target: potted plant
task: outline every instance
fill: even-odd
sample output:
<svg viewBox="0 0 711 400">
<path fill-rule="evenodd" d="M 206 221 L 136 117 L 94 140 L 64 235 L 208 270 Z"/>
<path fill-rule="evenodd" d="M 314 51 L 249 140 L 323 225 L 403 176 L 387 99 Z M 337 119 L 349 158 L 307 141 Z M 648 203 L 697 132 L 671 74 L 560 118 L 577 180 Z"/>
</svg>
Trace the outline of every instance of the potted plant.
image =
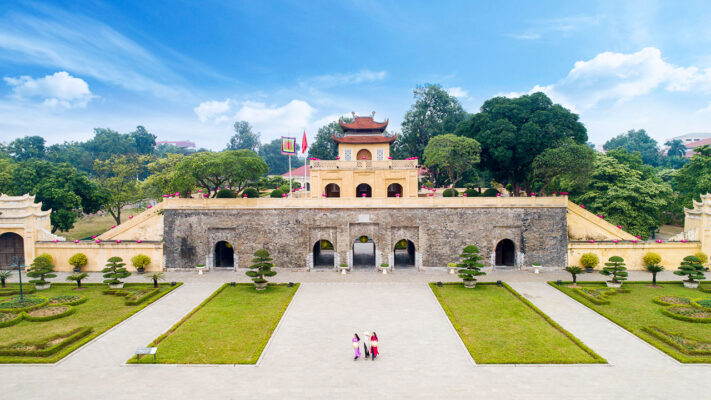
<svg viewBox="0 0 711 400">
<path fill-rule="evenodd" d="M 198 272 L 198 275 L 203 275 L 203 273 L 205 265 L 203 264 L 198 264 L 197 263 L 196 268 Z"/>
<path fill-rule="evenodd" d="M 611 276 L 612 280 L 606 281 L 606 285 L 609 287 L 618 288 L 622 286 L 622 281 L 626 280 L 628 275 L 623 258 L 619 256 L 611 256 L 605 264 L 606 265 L 600 273 L 607 276 Z"/>
<path fill-rule="evenodd" d="M 81 271 L 81 268 L 87 265 L 88 261 L 88 260 L 85 254 L 81 253 L 77 253 L 72 256 L 71 256 L 69 260 L 69 264 L 73 266 L 73 272 L 77 273 Z"/>
<path fill-rule="evenodd" d="M 652 252 L 647 252 L 643 257 L 643 261 L 648 272 L 652 273 L 653 280 L 652 281 L 652 286 L 656 288 L 656 279 L 657 273 L 662 271 L 664 268 L 663 266 L 659 265 L 661 261 L 661 257 L 659 254 Z"/>
<path fill-rule="evenodd" d="M 0 287 L 5 288 L 6 286 L 6 280 L 11 276 L 12 272 L 13 271 L 0 271 Z"/>
<path fill-rule="evenodd" d="M 142 254 L 138 254 L 130 259 L 133 266 L 137 269 L 138 274 L 143 274 L 145 270 L 145 267 L 150 264 L 151 260 L 148 256 Z"/>
<path fill-rule="evenodd" d="M 346 274 L 349 268 L 347 263 L 340 263 L 339 268 L 339 269 L 341 272 L 341 274 Z"/>
<path fill-rule="evenodd" d="M 569 266 L 564 269 L 572 275 L 573 283 L 572 287 L 577 287 L 577 275 L 581 273 L 582 273 L 583 269 L 581 267 L 575 266 Z"/>
<path fill-rule="evenodd" d="M 679 267 L 674 273 L 674 274 L 682 276 L 687 276 L 689 280 L 684 280 L 683 283 L 684 287 L 689 288 L 698 288 L 699 280 L 704 280 L 705 276 L 703 273 L 704 269 L 703 265 L 697 256 L 692 255 L 684 258 Z"/>
<path fill-rule="evenodd" d="M 541 264 L 539 263 L 533 263 L 532 265 L 534 269 L 534 273 L 537 274 L 541 273 L 540 272 Z"/>
<path fill-rule="evenodd" d="M 126 265 L 120 257 L 112 257 L 107 260 L 106 268 L 101 271 L 104 273 L 102 277 L 106 278 L 103 283 L 107 283 L 111 289 L 123 288 L 124 283 L 119 280 L 122 278 L 126 278 L 132 274 L 124 267 Z"/>
<path fill-rule="evenodd" d="M 458 270 L 459 276 L 463 281 L 464 286 L 467 288 L 474 288 L 476 284 L 475 276 L 485 275 L 486 273 L 479 270 L 484 266 L 478 261 L 483 258 L 479 254 L 479 250 L 475 245 L 470 245 L 465 247 L 460 255 L 461 261 L 459 265 L 460 269 Z"/>
<path fill-rule="evenodd" d="M 48 289 L 51 285 L 51 283 L 46 281 L 47 278 L 55 278 L 57 275 L 53 273 L 55 267 L 52 263 L 52 259 L 50 255 L 43 254 L 35 258 L 31 266 L 27 271 L 27 275 L 30 277 L 39 279 L 30 280 L 30 282 L 35 284 L 35 290 L 41 290 Z"/>
<path fill-rule="evenodd" d="M 74 273 L 74 274 L 67 276 L 66 279 L 68 281 L 75 281 L 77 284 L 77 289 L 82 289 L 81 282 L 84 279 L 88 277 L 88 273 Z"/>
<path fill-rule="evenodd" d="M 453 263 L 448 263 L 447 266 L 449 274 L 455 274 L 457 269 L 458 267 L 459 269 L 459 264 L 455 263 L 451 262 Z"/>
<path fill-rule="evenodd" d="M 599 264 L 599 260 L 598 256 L 594 253 L 586 253 L 581 256 L 580 261 L 581 265 L 585 268 L 585 273 L 592 273 L 595 267 Z"/>
<path fill-rule="evenodd" d="M 148 279 L 152 280 L 154 288 L 158 288 L 158 281 L 161 280 L 165 280 L 165 276 L 163 272 L 157 271 L 159 272 L 154 272 L 150 274 L 145 276 L 146 279 Z"/>
<path fill-rule="evenodd" d="M 274 266 L 267 250 L 261 249 L 254 253 L 254 258 L 251 262 L 255 263 L 249 266 L 250 270 L 246 271 L 246 275 L 252 278 L 255 285 L 256 290 L 265 290 L 268 282 L 264 277 L 270 277 L 276 275 L 278 272 L 271 270 Z"/>
<path fill-rule="evenodd" d="M 381 263 L 379 267 L 378 268 L 382 273 L 386 274 L 390 267 L 388 263 Z"/>
</svg>

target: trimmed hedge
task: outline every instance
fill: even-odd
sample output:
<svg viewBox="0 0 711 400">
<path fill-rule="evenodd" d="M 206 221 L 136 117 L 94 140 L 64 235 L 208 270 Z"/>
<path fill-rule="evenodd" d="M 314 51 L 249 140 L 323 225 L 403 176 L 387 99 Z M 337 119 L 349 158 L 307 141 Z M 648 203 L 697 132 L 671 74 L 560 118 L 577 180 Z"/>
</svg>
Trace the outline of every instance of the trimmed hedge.
<svg viewBox="0 0 711 400">
<path fill-rule="evenodd" d="M 691 302 L 691 305 L 702 309 L 707 309 L 711 308 L 711 298 L 699 298 L 701 299 L 696 299 Z"/>
<path fill-rule="evenodd" d="M 273 198 L 282 198 L 284 193 L 286 192 L 281 189 L 275 189 L 270 192 L 270 197 Z"/>
<path fill-rule="evenodd" d="M 481 195 L 481 196 L 486 197 L 496 197 L 499 192 L 499 191 L 493 188 L 487 188 Z"/>
<path fill-rule="evenodd" d="M 15 288 L 4 288 L 0 289 L 0 297 L 16 295 L 19 295 L 20 293 L 19 287 Z M 31 294 L 35 292 L 36 290 L 33 285 L 23 285 L 23 294 Z"/>
<path fill-rule="evenodd" d="M 59 305 L 55 306 L 46 306 L 49 307 L 67 307 L 67 310 L 61 313 L 53 315 L 45 316 L 32 316 L 27 312 L 23 312 L 23 319 L 33 322 L 39 322 L 48 321 L 65 317 L 73 314 L 77 311 L 75 308 L 69 305 Z M 40 310 L 38 309 L 33 311 Z"/>
<path fill-rule="evenodd" d="M 621 288 L 609 288 L 605 287 L 594 289 L 588 288 L 582 287 L 584 288 L 574 288 L 574 292 L 578 294 L 582 297 L 596 305 L 603 305 L 611 303 L 606 297 L 614 295 L 618 293 L 628 293 L 631 291 L 629 289 Z"/>
<path fill-rule="evenodd" d="M 8 327 L 16 324 L 22 321 L 23 317 L 21 312 L 13 313 L 15 312 L 0 312 L 0 314 L 12 315 L 15 314 L 15 317 L 11 319 L 4 321 L 0 321 L 0 328 Z"/>
<path fill-rule="evenodd" d="M 478 190 L 477 190 L 473 188 L 469 188 L 471 189 L 467 189 L 465 192 L 467 195 L 467 197 L 477 197 L 481 195 Z"/>
<path fill-rule="evenodd" d="M 259 191 L 256 189 L 252 187 L 247 187 L 249 188 L 244 189 L 242 193 L 242 195 L 245 195 L 246 194 L 248 198 L 256 198 L 260 197 Z"/>
<path fill-rule="evenodd" d="M 110 295 L 121 296 L 126 297 L 125 305 L 131 306 L 138 305 L 144 302 L 155 295 L 160 292 L 160 287 L 158 288 L 154 288 L 145 292 L 141 291 L 136 291 L 125 288 L 119 289 L 108 289 L 101 292 L 106 295 Z"/>
<path fill-rule="evenodd" d="M 91 333 L 93 329 L 85 327 L 80 327 L 66 333 L 52 336 L 40 342 L 25 343 L 21 342 L 17 342 L 6 346 L 0 347 L 0 356 L 18 356 L 41 357 L 46 357 L 56 353 L 60 350 L 69 345 L 78 341 Z M 53 341 L 62 337 L 66 338 L 51 347 L 44 347 Z M 29 346 L 35 347 L 35 349 L 30 350 L 18 348 Z"/>
<path fill-rule="evenodd" d="M 684 297 L 664 295 L 659 295 L 661 296 L 654 297 L 652 301 L 657 304 L 664 306 L 691 305 L 691 300 Z M 679 299 L 680 301 L 679 303 L 675 303 L 663 300 L 665 299 L 663 298 L 670 298 Z"/>
<path fill-rule="evenodd" d="M 459 192 L 455 189 L 450 188 L 446 188 L 443 193 L 443 197 L 457 197 L 459 196 Z"/>
<path fill-rule="evenodd" d="M 698 290 L 705 293 L 711 293 L 711 285 L 699 285 Z"/>
<path fill-rule="evenodd" d="M 224 189 L 221 189 L 217 192 L 215 197 L 218 198 L 235 198 L 235 196 L 233 192 L 229 189 L 228 189 L 222 188 Z"/>
<path fill-rule="evenodd" d="M 10 299 L 6 300 L 0 304 L 0 312 L 18 312 L 29 311 L 47 305 L 49 301 L 49 299 L 39 296 L 32 296 L 27 298 L 38 299 L 42 300 L 37 303 L 30 306 L 13 308 L 15 307 L 6 308 L 8 307 L 2 307 L 2 303 L 9 303 Z"/>
<path fill-rule="evenodd" d="M 667 332 L 657 327 L 651 326 L 649 327 L 642 327 L 641 330 L 681 352 L 688 355 L 707 355 L 711 354 L 711 343 L 696 340 L 686 337 L 685 335 Z M 693 348 L 689 348 L 689 345 L 693 346 L 693 344 L 700 344 L 705 345 L 710 348 L 707 350 L 697 350 Z M 687 345 L 686 345 L 682 342 L 687 342 Z"/>
<path fill-rule="evenodd" d="M 662 313 L 667 316 L 675 319 L 688 322 L 701 323 L 711 323 L 711 311 L 703 311 L 698 308 L 690 306 L 683 306 L 675 305 L 662 308 Z M 678 313 L 673 312 L 674 309 L 687 309 L 699 312 L 705 312 L 710 316 L 706 317 L 693 317 L 686 315 Z"/>
<path fill-rule="evenodd" d="M 49 300 L 49 304 L 50 306 L 59 305 L 77 305 L 82 304 L 88 300 L 86 297 L 79 295 L 75 295 L 71 296 L 62 296 L 50 297 Z M 78 299 L 74 300 L 52 303 L 52 300 L 59 299 L 63 298 L 61 297 L 78 297 Z"/>
</svg>

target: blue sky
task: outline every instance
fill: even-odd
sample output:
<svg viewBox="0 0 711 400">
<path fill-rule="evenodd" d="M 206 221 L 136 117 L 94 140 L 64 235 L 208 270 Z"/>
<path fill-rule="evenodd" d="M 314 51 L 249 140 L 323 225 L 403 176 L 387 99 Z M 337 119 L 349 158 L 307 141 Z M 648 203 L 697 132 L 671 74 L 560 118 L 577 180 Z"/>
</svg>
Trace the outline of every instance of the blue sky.
<svg viewBox="0 0 711 400">
<path fill-rule="evenodd" d="M 76 1 L 68 2 L 2 2 L 0 14 L 0 141 L 8 142 L 22 135 L 42 135 L 51 143 L 91 138 L 93 127 L 107 127 L 127 133 L 140 123 L 163 140 L 192 139 L 201 147 L 220 149 L 228 142 L 234 120 L 248 120 L 261 134 L 264 141 L 305 130 L 312 141 L 318 127 L 352 111 L 364 114 L 376 111 L 376 119 L 390 118 L 390 130 L 399 131 L 404 114 L 413 102 L 412 88 L 425 83 L 439 83 L 459 98 L 467 111 L 476 112 L 484 100 L 497 95 L 513 96 L 540 90 L 581 115 L 593 142 L 600 143 L 626 130 L 644 128 L 659 141 L 688 132 L 711 131 L 711 7 L 708 2 L 602 1 L 423 2 L 320 1 Z"/>
</svg>

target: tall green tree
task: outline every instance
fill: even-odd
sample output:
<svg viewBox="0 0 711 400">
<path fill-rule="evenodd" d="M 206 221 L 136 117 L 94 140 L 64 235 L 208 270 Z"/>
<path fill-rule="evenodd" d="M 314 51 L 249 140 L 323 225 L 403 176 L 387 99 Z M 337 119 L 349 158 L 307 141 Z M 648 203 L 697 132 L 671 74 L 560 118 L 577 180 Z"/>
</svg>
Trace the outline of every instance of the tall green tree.
<svg viewBox="0 0 711 400">
<path fill-rule="evenodd" d="M 153 154 L 156 146 L 156 135 L 148 132 L 142 125 L 137 126 L 135 131 L 131 132 L 129 135 L 134 142 L 137 150 L 138 154 L 145 154 L 143 155 Z"/>
<path fill-rule="evenodd" d="M 256 180 L 261 176 L 266 174 L 268 170 L 267 164 L 253 151 L 244 149 L 232 151 L 224 151 L 219 153 L 201 152 L 185 157 L 180 161 L 175 175 L 182 185 L 188 185 L 188 182 L 194 182 L 193 186 L 204 188 L 209 196 L 215 197 L 218 187 L 228 187 L 238 192 L 242 190 L 248 182 Z"/>
<path fill-rule="evenodd" d="M 115 155 L 105 160 L 96 159 L 94 168 L 97 176 L 97 181 L 105 191 L 107 199 L 102 208 L 111 214 L 117 225 L 121 223 L 121 213 L 123 208 L 128 205 L 136 202 L 143 198 L 140 190 L 137 176 L 141 170 L 142 166 L 146 161 L 146 156 L 139 156 L 133 155 Z"/>
<path fill-rule="evenodd" d="M 156 199 L 161 199 L 163 194 L 180 192 L 179 193 L 187 195 L 187 191 L 192 191 L 196 185 L 196 181 L 189 176 L 181 176 L 178 170 L 178 166 L 185 156 L 181 154 L 168 153 L 163 157 L 153 159 L 147 166 L 149 173 L 148 177 L 140 184 L 144 192 L 148 197 Z"/>
<path fill-rule="evenodd" d="M 482 145 L 481 162 L 483 167 L 489 170 L 497 181 L 512 183 L 514 195 L 519 195 L 521 186 L 525 188 L 527 192 L 531 191 L 533 181 L 532 166 L 534 159 L 547 149 L 557 147 L 565 140 L 571 140 L 576 143 L 583 144 L 587 142 L 587 133 L 585 127 L 578 120 L 578 116 L 558 104 L 554 104 L 544 93 L 539 92 L 515 98 L 497 97 L 487 100 L 482 106 L 480 112 L 460 124 L 457 128 L 457 134 L 476 139 Z"/>
<path fill-rule="evenodd" d="M 260 144 L 260 134 L 253 132 L 252 126 L 246 121 L 238 121 L 234 123 L 234 128 L 235 134 L 230 139 L 227 146 L 227 150 L 234 150 L 245 149 L 257 152 Z"/>
<path fill-rule="evenodd" d="M 24 136 L 26 137 L 16 139 L 9 144 L 7 148 L 7 151 L 12 158 L 17 161 L 26 161 L 32 159 L 40 160 L 45 158 L 45 138 L 38 136 Z"/>
<path fill-rule="evenodd" d="M 87 173 L 88 174 L 93 174 L 93 165 L 94 159 L 90 152 L 84 148 L 83 143 L 77 142 L 63 142 L 65 143 L 51 145 L 46 150 L 46 156 L 47 160 L 57 163 L 68 163 L 70 164 L 79 170 Z"/>
<path fill-rule="evenodd" d="M 103 128 L 95 128 L 93 138 L 83 143 L 83 147 L 91 154 L 92 159 L 97 160 L 106 160 L 115 155 L 123 155 L 136 154 L 138 151 L 135 140 L 129 134 L 122 134 L 114 130 Z"/>
<path fill-rule="evenodd" d="M 457 98 L 451 95 L 438 84 L 427 84 L 417 87 L 413 92 L 415 102 L 405 116 L 401 125 L 402 131 L 400 136 L 398 136 L 393 146 L 393 157 L 400 159 L 410 157 L 422 158 L 426 146 L 431 138 L 442 134 L 453 133 L 459 123 L 465 119 L 467 115 Z"/>
<path fill-rule="evenodd" d="M 678 139 L 668 141 L 664 144 L 669 147 L 667 152 L 667 156 L 671 157 L 676 156 L 682 157 L 686 155 L 686 148 L 682 140 Z"/>
<path fill-rule="evenodd" d="M 534 159 L 533 166 L 534 177 L 541 180 L 543 184 L 538 192 L 544 193 L 548 193 L 548 188 L 554 178 L 564 179 L 575 186 L 582 188 L 588 183 L 593 167 L 595 152 L 585 144 L 579 144 L 569 140 L 563 142 L 561 146 L 547 149 L 545 150 Z"/>
<path fill-rule="evenodd" d="M 318 132 L 314 141 L 308 148 L 308 153 L 310 157 L 326 160 L 334 160 L 338 155 L 338 146 L 331 137 L 339 137 L 343 135 L 343 131 L 337 120 L 319 128 Z M 349 122 L 353 119 L 344 119 L 345 122 Z"/>
<path fill-rule="evenodd" d="M 689 208 L 692 208 L 692 200 L 700 200 L 699 195 L 711 192 L 711 146 L 707 145 L 703 145 L 694 149 L 695 153 L 691 158 L 690 162 L 675 173 L 674 180 L 678 189 L 682 205 Z"/>
<path fill-rule="evenodd" d="M 452 134 L 445 134 L 431 138 L 424 151 L 424 165 L 429 169 L 434 168 L 442 171 L 446 173 L 450 184 L 454 187 L 464 176 L 468 172 L 472 171 L 480 160 L 480 154 L 481 148 L 478 142 L 473 139 Z"/>
<path fill-rule="evenodd" d="M 661 160 L 660 150 L 656 141 L 648 135 L 644 129 L 634 130 L 634 129 L 610 139 L 603 145 L 603 149 L 607 151 L 621 147 L 626 148 L 628 152 L 633 152 L 637 151 L 641 154 L 643 162 L 648 165 L 657 166 L 660 164 Z"/>
<path fill-rule="evenodd" d="M 275 140 L 261 146 L 259 150 L 259 156 L 265 161 L 268 166 L 268 173 L 271 175 L 280 175 L 289 171 L 289 156 L 281 154 L 281 139 L 273 139 Z M 292 170 L 303 165 L 303 158 L 292 156 L 291 164 Z M 296 143 L 296 150 L 297 154 L 300 154 L 300 146 Z"/>
</svg>

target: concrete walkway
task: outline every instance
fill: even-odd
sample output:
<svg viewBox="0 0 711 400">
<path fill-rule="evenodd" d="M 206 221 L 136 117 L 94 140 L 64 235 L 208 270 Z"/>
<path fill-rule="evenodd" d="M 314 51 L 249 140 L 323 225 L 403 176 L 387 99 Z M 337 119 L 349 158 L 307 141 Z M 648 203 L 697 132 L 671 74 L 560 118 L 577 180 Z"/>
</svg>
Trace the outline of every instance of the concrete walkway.
<svg viewBox="0 0 711 400">
<path fill-rule="evenodd" d="M 216 289 L 220 283 L 217 275 L 185 279 L 185 285 L 55 365 L 0 366 L 3 385 L 1 399 L 46 399 L 104 398 L 109 399 L 235 399 L 239 398 L 292 399 L 312 398 L 337 399 L 472 399 L 591 399 L 608 398 L 631 399 L 699 399 L 708 397 L 704 383 L 711 374 L 711 366 L 680 365 L 630 334 L 546 284 L 541 276 L 528 273 L 509 273 L 507 282 L 609 361 L 613 365 L 560 366 L 475 366 L 424 281 L 444 280 L 445 274 L 396 274 L 385 276 L 364 272 L 342 277 L 332 272 L 301 274 L 309 282 L 302 284 L 258 366 L 203 366 L 127 365 L 123 364 L 137 346 L 145 345 L 169 327 Z M 351 335 L 375 328 L 381 339 L 381 357 L 376 361 L 352 360 Z M 312 282 L 321 276 L 334 282 Z M 294 274 L 280 279 L 299 281 Z M 169 274 L 171 280 L 179 275 Z"/>
</svg>

